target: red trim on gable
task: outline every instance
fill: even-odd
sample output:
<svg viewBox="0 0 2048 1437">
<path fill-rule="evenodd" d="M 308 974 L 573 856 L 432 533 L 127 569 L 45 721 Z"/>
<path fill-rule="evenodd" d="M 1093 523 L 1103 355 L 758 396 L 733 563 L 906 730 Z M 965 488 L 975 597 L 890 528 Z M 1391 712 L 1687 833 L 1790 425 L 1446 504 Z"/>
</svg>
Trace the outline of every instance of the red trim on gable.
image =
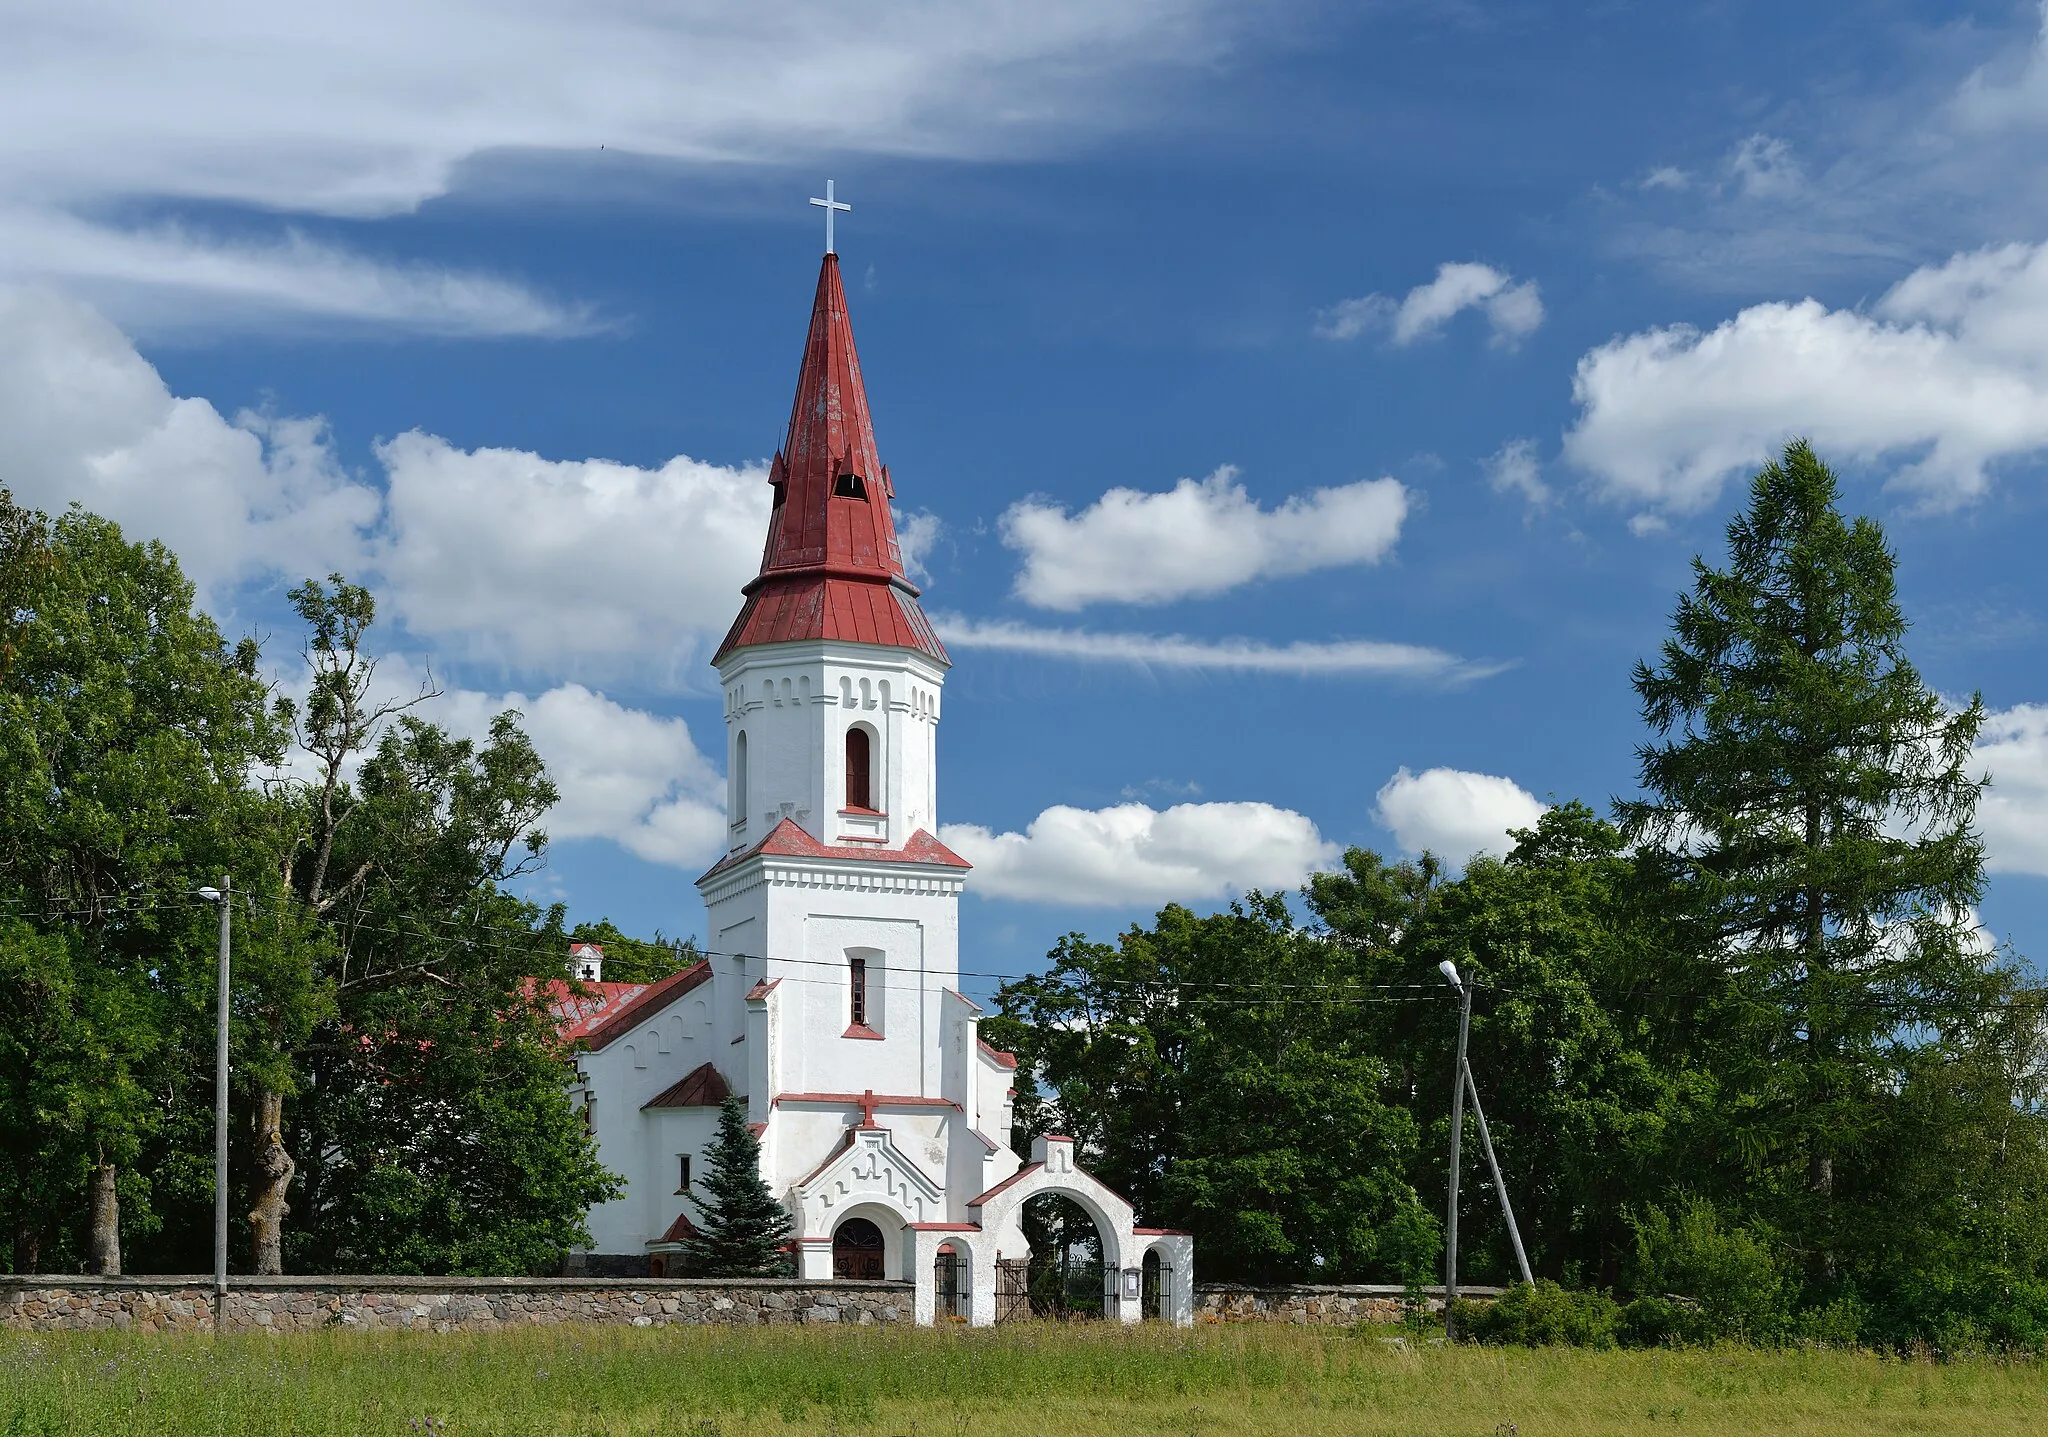
<svg viewBox="0 0 2048 1437">
<path fill-rule="evenodd" d="M 803 1178 L 795 1185 L 799 1188 L 806 1187 L 850 1149 L 855 1144 L 855 1129 L 847 1129 L 838 1144 Z"/>
<path fill-rule="evenodd" d="M 841 1037 L 845 1038 L 881 1041 L 883 1035 L 864 1024 L 850 1024 Z"/>
<path fill-rule="evenodd" d="M 866 1106 L 908 1108 L 943 1107 L 963 1111 L 959 1104 L 949 1099 L 918 1096 L 819 1092 L 796 1092 L 777 1095 L 773 1100 L 773 1105 L 778 1106 L 787 1103 L 809 1103 L 853 1107 Z"/>
<path fill-rule="evenodd" d="M 982 1055 L 990 1059 L 998 1068 L 1006 1070 L 1015 1070 L 1019 1064 L 1015 1055 L 995 1048 L 977 1036 L 978 1048 Z"/>
<path fill-rule="evenodd" d="M 718 874 L 758 856 L 794 857 L 833 860 L 923 864 L 969 870 L 972 866 L 923 829 L 914 832 L 901 849 L 878 849 L 822 843 L 790 818 L 782 818 L 760 842 L 745 850 L 721 860 L 697 880 L 699 886 Z"/>
<path fill-rule="evenodd" d="M 780 978 L 769 980 L 759 980 L 744 996 L 743 1001 L 751 1002 L 764 1000 L 782 982 Z"/>
<path fill-rule="evenodd" d="M 1193 1237 L 1192 1232 L 1186 1230 L 1140 1227 L 1134 1227 L 1132 1231 L 1134 1236 L 1174 1236 Z"/>
<path fill-rule="evenodd" d="M 585 1040 L 592 1051 L 600 1050 L 626 1033 L 643 1017 L 658 1011 L 672 1001 L 693 990 L 712 976 L 709 959 L 701 961 L 650 985 L 589 1031 Z"/>
<path fill-rule="evenodd" d="M 971 1208 L 978 1207 L 1027 1176 L 1043 1168 L 1043 1163 L 1032 1163 L 1022 1167 L 1008 1178 L 974 1198 L 968 1200 L 967 1206 Z"/>
</svg>

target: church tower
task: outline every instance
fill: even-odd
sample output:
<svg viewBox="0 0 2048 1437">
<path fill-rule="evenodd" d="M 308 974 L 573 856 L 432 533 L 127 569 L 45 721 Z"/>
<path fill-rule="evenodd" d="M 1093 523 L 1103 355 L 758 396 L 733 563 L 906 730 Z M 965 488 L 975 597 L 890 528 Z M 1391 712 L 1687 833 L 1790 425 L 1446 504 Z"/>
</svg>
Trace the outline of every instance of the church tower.
<svg viewBox="0 0 2048 1437">
<path fill-rule="evenodd" d="M 900 848 L 918 831 L 936 831 L 935 735 L 947 658 L 905 573 L 891 508 L 892 478 L 879 459 L 836 255 L 824 256 L 786 439 L 770 470 L 773 504 L 760 574 L 744 588 L 745 604 L 713 660 L 723 682 L 727 714 L 730 840 L 733 852 L 757 843 L 788 818 L 821 843 Z"/>
<path fill-rule="evenodd" d="M 607 1166 L 627 1177 L 626 1191 L 591 1211 L 588 1271 L 666 1273 L 702 1215 L 698 1183 L 724 1098 L 741 1094 L 761 1142 L 761 1176 L 791 1212 L 800 1275 L 807 1279 L 895 1279 L 915 1283 L 914 1319 L 988 1322 L 1028 1308 L 1023 1205 L 1049 1190 L 1067 1193 L 1095 1218 L 1105 1257 L 1104 1311 L 1135 1322 L 1152 1279 L 1158 1314 L 1191 1321 L 1192 1243 L 1186 1235 L 1136 1227 L 1131 1205 L 1081 1170 L 1069 1137 L 1035 1137 L 1028 1162 L 1010 1146 L 1016 1059 L 980 1040 L 980 1009 L 960 993 L 958 906 L 970 866 L 938 841 L 936 736 L 949 660 L 905 571 L 892 513 L 893 479 L 879 458 L 837 260 L 827 240 L 786 437 L 771 467 L 772 507 L 761 566 L 714 660 L 723 688 L 730 793 L 725 855 L 696 882 L 707 909 L 709 946 L 703 961 L 651 984 L 601 983 L 587 954 L 578 989 L 559 993 L 558 1015 L 578 1057 L 573 1093 Z"/>
<path fill-rule="evenodd" d="M 836 255 L 822 264 L 786 439 L 769 472 L 773 499 L 761 569 L 714 660 L 724 688 L 729 780 L 729 853 L 701 881 L 717 968 L 745 986 L 744 1081 L 735 1081 L 762 1131 L 765 1177 L 794 1203 L 806 1274 L 831 1275 L 840 1204 L 860 1190 L 890 1191 L 890 1214 L 870 1213 L 868 1225 L 884 1236 L 878 1272 L 905 1270 L 904 1222 L 948 1221 L 959 1201 L 1015 1171 L 1017 1157 L 981 1132 L 1009 1134 L 1010 1067 L 977 1041 L 977 1008 L 958 993 L 958 903 L 969 866 L 937 841 L 936 736 L 948 659 L 905 572 L 892 515 L 892 476 L 879 458 Z M 857 1150 L 861 1181 L 827 1170 Z"/>
</svg>

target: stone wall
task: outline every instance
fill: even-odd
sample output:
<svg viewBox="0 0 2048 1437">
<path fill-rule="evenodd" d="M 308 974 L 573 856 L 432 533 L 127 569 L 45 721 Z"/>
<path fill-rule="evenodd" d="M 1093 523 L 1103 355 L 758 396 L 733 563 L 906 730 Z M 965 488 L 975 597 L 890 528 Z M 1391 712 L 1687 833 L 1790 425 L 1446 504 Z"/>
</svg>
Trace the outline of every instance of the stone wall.
<svg viewBox="0 0 2048 1437">
<path fill-rule="evenodd" d="M 232 1279 L 219 1317 L 221 1330 L 406 1329 L 445 1331 L 575 1322 L 644 1327 L 689 1324 L 753 1325 L 807 1322 L 908 1323 L 912 1317 L 913 1286 L 902 1282 L 545 1278 L 243 1278 Z M 65 1330 L 212 1331 L 217 1321 L 210 1278 L 172 1277 L 102 1278 L 0 1275 L 0 1328 L 38 1331 Z"/>
<path fill-rule="evenodd" d="M 1207 1285 L 1195 1289 L 1195 1320 L 1199 1323 L 1281 1322 L 1302 1325 L 1342 1325 L 1401 1322 L 1407 1315 L 1407 1289 L 1398 1285 L 1305 1285 L 1265 1288 L 1229 1285 Z M 1443 1288 L 1429 1287 L 1420 1290 L 1425 1309 L 1431 1314 L 1442 1314 Z M 1501 1288 L 1460 1286 L 1460 1297 L 1489 1302 Z"/>
</svg>

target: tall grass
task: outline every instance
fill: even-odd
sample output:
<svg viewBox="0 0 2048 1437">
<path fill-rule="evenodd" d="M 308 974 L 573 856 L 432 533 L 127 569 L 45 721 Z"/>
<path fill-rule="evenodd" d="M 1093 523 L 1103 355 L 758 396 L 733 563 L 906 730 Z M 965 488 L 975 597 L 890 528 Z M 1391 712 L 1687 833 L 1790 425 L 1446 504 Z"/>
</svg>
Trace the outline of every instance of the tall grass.
<svg viewBox="0 0 2048 1437">
<path fill-rule="evenodd" d="M 1392 1347 L 1379 1332 L 1240 1327 L 1186 1330 L 1027 1325 L 993 1331 L 785 1328 L 751 1330 L 554 1328 L 459 1334 L 351 1333 L 216 1338 L 91 1334 L 0 1337 L 0 1437 L 250 1434 L 440 1433 L 722 1437 L 792 1431 L 940 1434 L 1333 1433 L 1617 1434 L 1656 1431 L 1721 1434 L 2037 1432 L 2048 1422 L 2048 1386 L 2036 1364 L 1969 1361 L 1938 1365 L 1849 1352 L 1720 1350 L 1639 1352 Z"/>
</svg>

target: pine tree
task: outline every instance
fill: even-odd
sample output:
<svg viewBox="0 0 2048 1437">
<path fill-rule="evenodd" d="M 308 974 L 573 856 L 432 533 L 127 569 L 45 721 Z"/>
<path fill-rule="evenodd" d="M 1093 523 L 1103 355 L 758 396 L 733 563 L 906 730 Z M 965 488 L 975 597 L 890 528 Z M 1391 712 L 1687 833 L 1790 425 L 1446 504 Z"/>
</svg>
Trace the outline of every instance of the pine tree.
<svg viewBox="0 0 2048 1437">
<path fill-rule="evenodd" d="M 722 1104 L 717 1135 L 706 1153 L 705 1174 L 696 1181 L 706 1194 L 698 1202 L 702 1216 L 695 1234 L 685 1241 L 684 1260 L 690 1275 L 704 1277 L 757 1277 L 786 1275 L 790 1265 L 785 1250 L 792 1233 L 791 1217 L 760 1175 L 760 1144 L 748 1123 L 743 1101 L 729 1095 Z"/>
<path fill-rule="evenodd" d="M 1895 558 L 1874 520 L 1841 516 L 1836 478 L 1802 440 L 1754 477 L 1748 510 L 1729 525 L 1726 569 L 1694 559 L 1694 591 L 1680 599 L 1659 668 L 1638 664 L 1634 677 L 1645 719 L 1661 739 L 1638 749 L 1645 799 L 1619 805 L 1625 828 L 1667 880 L 1740 999 L 1748 1030 L 1726 1048 L 1743 1098 L 1731 1108 L 1731 1147 L 1777 1176 L 1781 1213 L 1825 1280 L 1852 1222 L 1838 1205 L 1838 1166 L 1874 1138 L 1906 1052 L 1959 1030 L 1996 986 L 1970 912 L 1983 890 L 1983 848 L 1972 818 L 1983 781 L 1969 770 L 1982 702 L 1953 713 L 1923 682 L 1902 651 L 1906 625 L 1894 591 Z"/>
</svg>

